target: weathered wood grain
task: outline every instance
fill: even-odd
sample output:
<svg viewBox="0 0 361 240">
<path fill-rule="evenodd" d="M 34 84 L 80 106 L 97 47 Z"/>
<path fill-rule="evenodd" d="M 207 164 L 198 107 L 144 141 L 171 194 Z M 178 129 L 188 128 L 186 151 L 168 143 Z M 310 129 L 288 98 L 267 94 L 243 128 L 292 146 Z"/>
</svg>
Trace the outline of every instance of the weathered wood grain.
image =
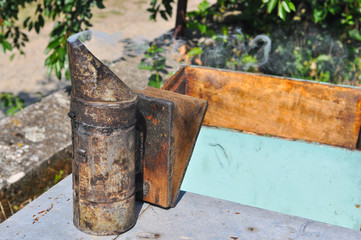
<svg viewBox="0 0 361 240">
<path fill-rule="evenodd" d="M 186 82 L 185 94 L 204 99 L 210 104 L 203 124 L 214 126 L 226 127 L 259 134 L 266 134 L 293 139 L 300 139 L 349 148 L 358 148 L 358 142 L 361 120 L 361 89 L 320 83 L 254 74 L 197 67 L 186 67 L 182 70 L 186 79 L 177 78 Z M 175 77 L 172 81 L 176 81 Z"/>
<path fill-rule="evenodd" d="M 208 104 L 205 100 L 185 95 L 163 90 L 148 87 L 142 91 L 137 92 L 140 100 L 139 105 L 139 110 L 143 121 L 138 123 L 142 132 L 144 149 L 141 151 L 144 152 L 143 166 L 143 180 L 148 189 L 143 194 L 143 200 L 166 208 L 174 206 L 178 197 L 182 181 L 192 154 L 193 150 L 205 113 Z"/>
</svg>

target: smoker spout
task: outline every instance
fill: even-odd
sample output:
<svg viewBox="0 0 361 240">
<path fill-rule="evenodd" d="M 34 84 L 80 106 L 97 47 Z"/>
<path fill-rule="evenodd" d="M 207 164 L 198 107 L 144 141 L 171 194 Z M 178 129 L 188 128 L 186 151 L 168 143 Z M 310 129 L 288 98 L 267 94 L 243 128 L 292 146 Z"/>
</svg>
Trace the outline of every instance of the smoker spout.
<svg viewBox="0 0 361 240">
<path fill-rule="evenodd" d="M 132 91 L 112 72 L 101 62 L 78 40 L 76 36 L 71 36 L 67 42 L 69 62 L 72 83 L 70 111 L 68 115 L 71 119 L 72 125 L 73 157 L 73 221 L 75 226 L 85 232 L 97 235 L 109 235 L 124 232 L 130 229 L 135 223 L 135 130 L 137 99 L 137 95 Z"/>
<path fill-rule="evenodd" d="M 77 38 L 78 34 L 77 34 L 70 37 L 67 42 L 69 64 L 72 80 L 72 94 L 86 101 L 114 102 L 121 101 L 123 102 L 135 100 L 136 94 L 129 89 L 123 82 L 88 50 Z"/>
<path fill-rule="evenodd" d="M 71 109 L 70 116 L 74 116 L 78 121 L 88 123 L 86 124 L 103 127 L 106 126 L 118 128 L 121 127 L 127 127 L 135 123 L 135 111 L 137 98 L 137 94 L 135 93 L 127 86 L 106 66 L 93 55 L 77 38 L 81 32 L 68 38 L 67 45 L 72 85 L 71 90 Z M 122 107 L 122 112 L 127 114 L 117 115 Z M 78 111 L 79 107 L 83 109 Z"/>
</svg>

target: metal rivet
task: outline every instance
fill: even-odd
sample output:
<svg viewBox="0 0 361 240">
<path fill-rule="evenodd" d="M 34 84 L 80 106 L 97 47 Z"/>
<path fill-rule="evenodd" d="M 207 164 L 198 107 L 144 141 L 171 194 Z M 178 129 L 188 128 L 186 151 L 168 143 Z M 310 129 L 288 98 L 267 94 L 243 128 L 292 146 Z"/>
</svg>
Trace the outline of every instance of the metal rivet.
<svg viewBox="0 0 361 240">
<path fill-rule="evenodd" d="M 86 163 L 87 161 L 86 151 L 82 149 L 78 149 L 78 151 L 77 151 L 80 156 L 82 156 L 79 161 L 83 163 Z"/>
<path fill-rule="evenodd" d="M 76 117 L 75 113 L 72 111 L 71 110 L 68 114 L 68 115 L 71 119 L 75 119 Z"/>
</svg>

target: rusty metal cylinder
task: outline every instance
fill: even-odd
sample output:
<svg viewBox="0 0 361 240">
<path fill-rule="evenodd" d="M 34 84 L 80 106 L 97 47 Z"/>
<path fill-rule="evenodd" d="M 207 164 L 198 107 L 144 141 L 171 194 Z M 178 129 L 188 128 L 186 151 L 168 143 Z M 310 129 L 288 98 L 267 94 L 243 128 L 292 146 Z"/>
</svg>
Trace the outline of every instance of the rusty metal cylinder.
<svg viewBox="0 0 361 240">
<path fill-rule="evenodd" d="M 70 116 L 72 125 L 73 157 L 73 217 L 74 225 L 82 231 L 97 235 L 109 235 L 121 233 L 129 230 L 136 222 L 135 209 L 135 130 L 137 95 L 133 92 L 114 74 L 102 63 L 90 53 L 84 45 L 75 36 L 68 39 L 68 49 L 69 63 L 72 81 Z"/>
</svg>

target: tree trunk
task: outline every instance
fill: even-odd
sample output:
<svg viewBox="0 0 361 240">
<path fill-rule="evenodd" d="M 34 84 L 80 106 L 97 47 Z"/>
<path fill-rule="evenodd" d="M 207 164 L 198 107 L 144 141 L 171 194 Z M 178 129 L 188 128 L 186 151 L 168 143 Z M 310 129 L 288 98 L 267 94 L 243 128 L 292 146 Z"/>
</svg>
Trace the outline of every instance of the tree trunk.
<svg viewBox="0 0 361 240">
<path fill-rule="evenodd" d="M 174 37 L 176 39 L 183 38 L 184 36 L 186 25 L 186 20 L 187 2 L 189 0 L 178 0 L 177 7 L 176 26 L 175 24 Z"/>
</svg>

